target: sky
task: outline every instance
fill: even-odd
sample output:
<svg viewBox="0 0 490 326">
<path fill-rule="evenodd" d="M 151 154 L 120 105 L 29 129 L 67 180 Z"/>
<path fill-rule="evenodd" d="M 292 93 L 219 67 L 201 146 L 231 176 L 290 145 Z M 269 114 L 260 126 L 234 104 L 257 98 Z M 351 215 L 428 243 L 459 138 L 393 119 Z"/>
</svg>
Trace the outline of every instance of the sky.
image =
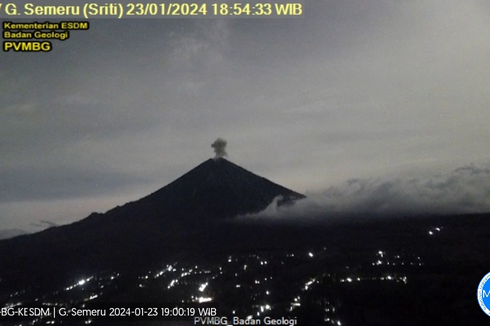
<svg viewBox="0 0 490 326">
<path fill-rule="evenodd" d="M 228 159 L 246 169 L 299 192 L 326 195 L 337 210 L 383 210 L 387 207 L 446 207 L 445 203 L 452 203 L 455 211 L 490 211 L 490 127 L 490 5 L 484 0 L 343 0 L 306 0 L 301 18 L 159 19 L 93 19 L 89 31 L 73 31 L 67 41 L 53 41 L 53 50 L 48 53 L 0 52 L 0 230 L 17 229 L 34 232 L 50 226 L 69 223 L 142 197 L 159 189 L 214 155 L 211 145 L 219 136 L 227 141 Z"/>
</svg>

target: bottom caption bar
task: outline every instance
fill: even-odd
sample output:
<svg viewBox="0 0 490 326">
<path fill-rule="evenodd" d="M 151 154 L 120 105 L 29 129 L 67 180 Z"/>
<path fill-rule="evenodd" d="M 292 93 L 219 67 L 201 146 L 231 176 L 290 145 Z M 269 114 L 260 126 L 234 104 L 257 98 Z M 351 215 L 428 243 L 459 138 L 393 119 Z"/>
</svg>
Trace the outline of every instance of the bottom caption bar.
<svg viewBox="0 0 490 326">
<path fill-rule="evenodd" d="M 19 305 L 4 303 L 0 309 L 0 321 L 6 321 L 29 320 L 33 318 L 63 320 L 79 320 L 89 318 L 93 320 L 131 321 L 154 320 L 199 320 L 199 318 L 214 317 L 219 316 L 218 306 L 207 303 L 86 303 L 81 305 L 59 304 L 48 305 L 44 304 L 25 304 Z"/>
</svg>

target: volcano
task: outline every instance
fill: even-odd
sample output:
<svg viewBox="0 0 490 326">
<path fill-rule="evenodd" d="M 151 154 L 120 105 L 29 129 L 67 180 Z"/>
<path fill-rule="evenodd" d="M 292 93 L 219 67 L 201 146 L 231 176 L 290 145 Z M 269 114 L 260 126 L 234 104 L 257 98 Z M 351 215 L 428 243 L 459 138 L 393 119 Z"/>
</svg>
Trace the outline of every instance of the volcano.
<svg viewBox="0 0 490 326">
<path fill-rule="evenodd" d="M 207 160 L 175 181 L 138 202 L 134 206 L 142 206 L 154 210 L 157 215 L 162 217 L 167 216 L 189 219 L 196 219 L 231 218 L 241 214 L 256 213 L 266 208 L 279 195 L 282 203 L 304 198 L 302 195 L 254 174 L 223 158 L 216 158 Z"/>
<path fill-rule="evenodd" d="M 305 197 L 304 196 L 252 173 L 223 158 L 216 158 L 207 160 L 173 182 L 142 199 L 112 209 L 103 214 L 93 213 L 85 219 L 68 225 L 50 228 L 41 232 L 0 241 L 0 278 L 8 280 L 10 284 L 43 284 L 54 277 L 62 279 L 75 272 L 109 269 L 125 269 L 140 268 L 179 250 L 192 251 L 197 248 L 208 247 L 221 247 L 234 240 L 232 236 L 222 243 L 214 239 L 224 239 L 223 234 L 229 232 L 229 228 L 222 228 L 223 222 L 232 220 L 239 215 L 260 212 L 278 197 L 278 204 L 290 203 Z"/>
</svg>

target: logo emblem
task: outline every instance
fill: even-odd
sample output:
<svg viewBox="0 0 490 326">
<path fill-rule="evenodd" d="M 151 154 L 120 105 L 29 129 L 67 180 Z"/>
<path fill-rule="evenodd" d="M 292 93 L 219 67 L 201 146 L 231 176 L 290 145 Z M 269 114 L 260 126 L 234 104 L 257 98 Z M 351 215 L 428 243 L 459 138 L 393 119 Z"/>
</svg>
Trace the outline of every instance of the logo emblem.
<svg viewBox="0 0 490 326">
<path fill-rule="evenodd" d="M 477 298 L 480 306 L 483 311 L 489 316 L 490 316 L 490 273 L 487 273 L 482 279 L 479 284 L 477 292 Z"/>
</svg>

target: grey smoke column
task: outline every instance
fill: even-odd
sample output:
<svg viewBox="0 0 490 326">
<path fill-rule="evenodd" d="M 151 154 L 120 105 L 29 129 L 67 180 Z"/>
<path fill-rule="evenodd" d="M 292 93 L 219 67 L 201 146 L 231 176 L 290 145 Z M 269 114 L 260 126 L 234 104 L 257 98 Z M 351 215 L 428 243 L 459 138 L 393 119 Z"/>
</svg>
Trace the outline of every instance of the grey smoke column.
<svg viewBox="0 0 490 326">
<path fill-rule="evenodd" d="M 221 138 L 219 138 L 210 146 L 213 147 L 216 154 L 215 159 L 225 157 L 223 156 L 227 156 L 227 154 L 225 150 L 227 143 L 227 141 Z"/>
</svg>

